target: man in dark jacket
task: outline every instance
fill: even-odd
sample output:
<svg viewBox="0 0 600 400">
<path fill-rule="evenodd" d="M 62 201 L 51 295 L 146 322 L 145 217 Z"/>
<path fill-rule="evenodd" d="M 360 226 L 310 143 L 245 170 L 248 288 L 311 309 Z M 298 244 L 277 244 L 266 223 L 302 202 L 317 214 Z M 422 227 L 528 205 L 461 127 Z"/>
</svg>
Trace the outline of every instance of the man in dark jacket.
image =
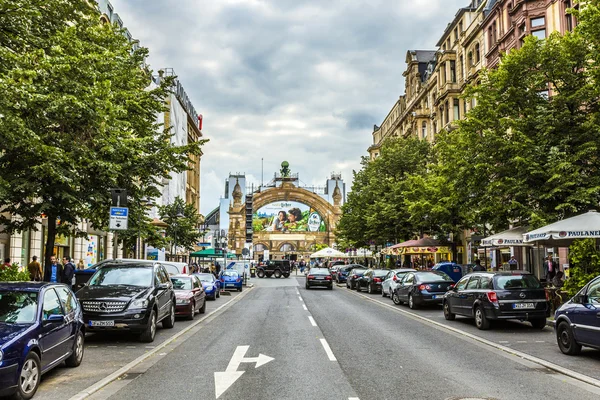
<svg viewBox="0 0 600 400">
<path fill-rule="evenodd" d="M 63 276 L 63 268 L 61 264 L 57 260 L 55 256 L 52 256 L 50 260 L 51 260 L 50 264 L 45 266 L 44 271 L 44 282 L 50 282 L 61 283 Z"/>
<path fill-rule="evenodd" d="M 63 264 L 64 264 L 63 268 L 62 283 L 63 283 L 70 287 L 72 286 L 72 281 L 76 267 L 72 262 L 71 258 L 68 256 L 64 256 L 63 259 Z"/>
</svg>

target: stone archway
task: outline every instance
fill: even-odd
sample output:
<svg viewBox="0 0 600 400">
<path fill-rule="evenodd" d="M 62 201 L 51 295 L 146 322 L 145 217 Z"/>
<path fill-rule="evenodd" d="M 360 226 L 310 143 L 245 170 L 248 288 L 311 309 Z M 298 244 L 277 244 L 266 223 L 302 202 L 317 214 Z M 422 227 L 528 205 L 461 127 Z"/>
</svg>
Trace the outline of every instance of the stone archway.
<svg viewBox="0 0 600 400">
<path fill-rule="evenodd" d="M 309 245 L 313 243 L 323 243 L 331 247 L 335 241 L 335 229 L 342 214 L 339 199 L 335 199 L 334 206 L 318 195 L 305 189 L 296 187 L 290 182 L 283 181 L 281 186 L 267 189 L 253 194 L 253 213 L 265 205 L 281 201 L 293 201 L 307 205 L 319 213 L 326 226 L 326 232 L 297 232 L 290 233 L 254 232 L 253 245 L 258 243 L 267 244 L 267 248 L 274 254 L 278 253 L 280 246 L 285 243 L 292 245 L 297 252 L 309 253 Z M 231 206 L 229 211 L 230 217 L 230 248 L 239 255 L 244 246 L 246 236 L 245 227 L 245 205 L 238 201 Z"/>
</svg>

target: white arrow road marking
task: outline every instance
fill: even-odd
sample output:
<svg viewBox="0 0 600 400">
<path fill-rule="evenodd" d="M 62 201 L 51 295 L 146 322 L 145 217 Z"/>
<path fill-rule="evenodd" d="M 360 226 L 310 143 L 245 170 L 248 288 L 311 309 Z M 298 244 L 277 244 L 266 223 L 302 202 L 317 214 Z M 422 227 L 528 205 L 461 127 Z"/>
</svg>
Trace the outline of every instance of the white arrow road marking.
<svg viewBox="0 0 600 400">
<path fill-rule="evenodd" d="M 250 357 L 246 358 L 244 357 L 250 346 L 238 346 L 235 351 L 227 367 L 225 372 L 214 372 L 215 382 L 215 394 L 217 399 L 232 385 L 242 376 L 245 371 L 236 371 L 242 362 L 247 363 L 256 363 L 255 369 L 275 359 L 273 358 L 259 353 L 258 357 Z"/>
</svg>

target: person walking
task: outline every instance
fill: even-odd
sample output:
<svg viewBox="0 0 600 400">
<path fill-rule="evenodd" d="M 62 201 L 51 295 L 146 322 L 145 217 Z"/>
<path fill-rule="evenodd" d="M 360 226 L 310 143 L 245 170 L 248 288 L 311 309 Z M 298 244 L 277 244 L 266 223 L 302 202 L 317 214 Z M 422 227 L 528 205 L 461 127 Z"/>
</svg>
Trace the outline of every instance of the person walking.
<svg viewBox="0 0 600 400">
<path fill-rule="evenodd" d="M 558 268 L 558 264 L 554 261 L 551 255 L 550 254 L 544 264 L 544 269 L 546 273 L 546 282 L 549 284 L 552 280 L 556 274 Z"/>
<path fill-rule="evenodd" d="M 518 261 L 517 261 L 515 256 L 513 255 L 512 255 L 508 262 L 510 270 L 518 270 L 519 268 Z"/>
<path fill-rule="evenodd" d="M 77 265 L 77 270 L 83 270 L 85 269 L 85 265 L 83 259 L 80 259 Z"/>
<path fill-rule="evenodd" d="M 42 269 L 41 265 L 37 260 L 37 256 L 33 255 L 32 260 L 28 265 L 28 269 L 30 276 L 31 281 L 42 281 L 43 277 Z"/>
<path fill-rule="evenodd" d="M 44 281 L 46 282 L 61 283 L 63 275 L 63 266 L 57 261 L 56 256 L 51 256 L 50 260 L 50 264 L 46 265 L 44 271 Z"/>
<path fill-rule="evenodd" d="M 71 259 L 69 256 L 64 256 L 62 260 L 63 262 L 63 270 L 62 283 L 68 285 L 66 286 L 72 287 L 72 282 L 74 274 L 76 268 Z"/>
</svg>

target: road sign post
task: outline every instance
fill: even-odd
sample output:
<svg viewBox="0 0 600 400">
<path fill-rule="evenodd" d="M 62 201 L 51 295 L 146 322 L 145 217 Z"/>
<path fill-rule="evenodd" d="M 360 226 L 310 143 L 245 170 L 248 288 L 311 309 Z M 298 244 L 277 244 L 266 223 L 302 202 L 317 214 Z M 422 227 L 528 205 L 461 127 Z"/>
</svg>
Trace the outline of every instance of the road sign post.
<svg viewBox="0 0 600 400">
<path fill-rule="evenodd" d="M 109 230 L 128 230 L 128 207 L 111 207 L 110 209 Z"/>
</svg>

